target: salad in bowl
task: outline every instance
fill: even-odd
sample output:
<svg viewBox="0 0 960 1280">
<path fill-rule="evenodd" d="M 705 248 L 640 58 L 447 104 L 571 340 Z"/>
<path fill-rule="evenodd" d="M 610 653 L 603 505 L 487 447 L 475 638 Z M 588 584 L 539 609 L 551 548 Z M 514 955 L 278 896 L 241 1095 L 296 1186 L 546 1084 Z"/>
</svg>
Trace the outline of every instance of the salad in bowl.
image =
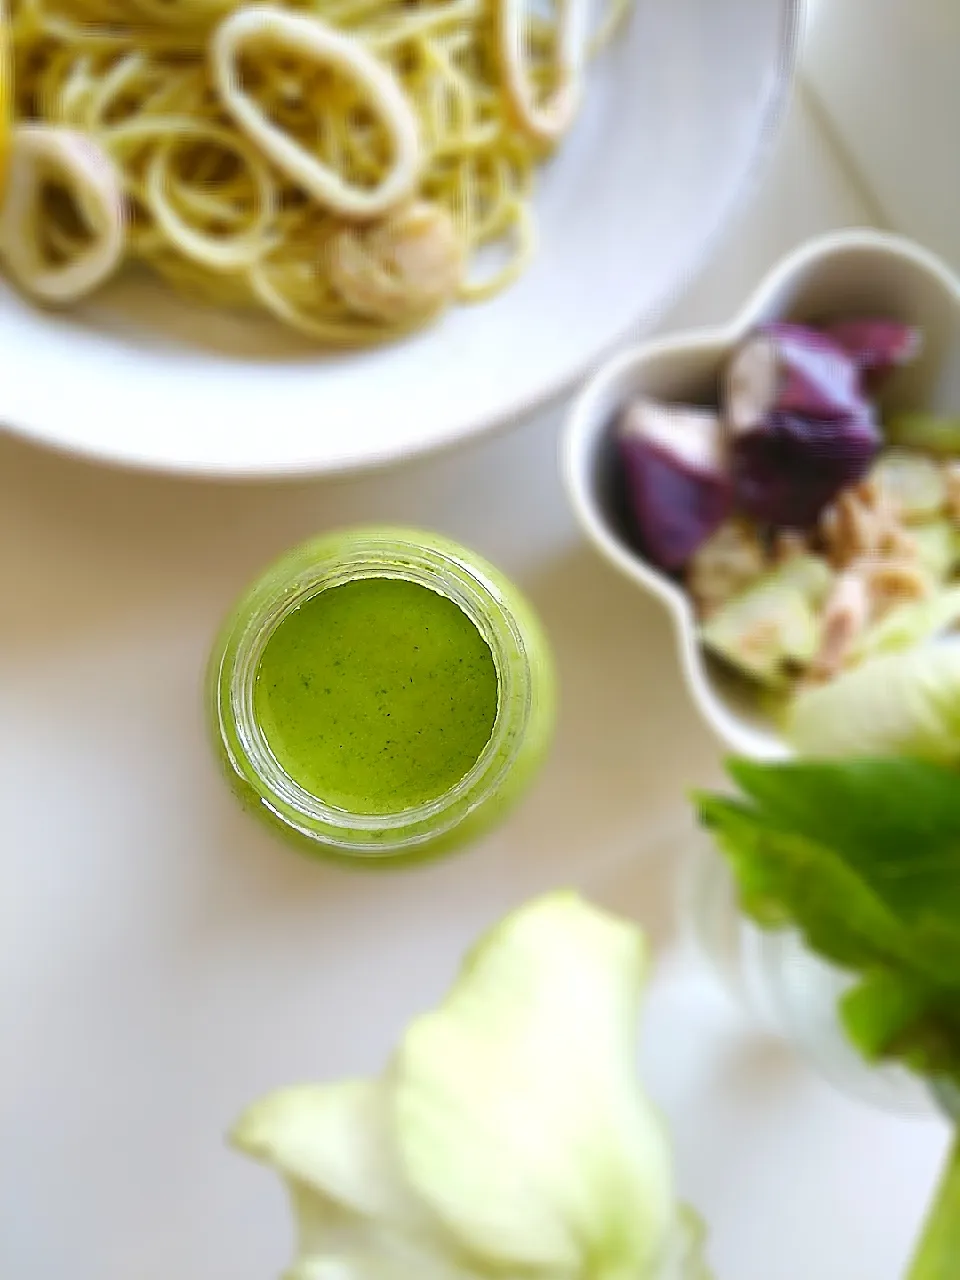
<svg viewBox="0 0 960 1280">
<path fill-rule="evenodd" d="M 626 354 L 600 372 L 574 409 L 566 440 L 566 477 L 576 511 L 593 542 L 627 575 L 663 600 L 674 617 L 685 671 L 698 708 L 726 744 L 752 758 L 899 749 L 949 763 L 960 757 L 960 648 L 953 639 L 960 614 L 960 286 L 947 267 L 910 242 L 873 232 L 847 232 L 804 246 L 775 272 L 740 319 L 729 330 L 674 336 Z"/>
</svg>

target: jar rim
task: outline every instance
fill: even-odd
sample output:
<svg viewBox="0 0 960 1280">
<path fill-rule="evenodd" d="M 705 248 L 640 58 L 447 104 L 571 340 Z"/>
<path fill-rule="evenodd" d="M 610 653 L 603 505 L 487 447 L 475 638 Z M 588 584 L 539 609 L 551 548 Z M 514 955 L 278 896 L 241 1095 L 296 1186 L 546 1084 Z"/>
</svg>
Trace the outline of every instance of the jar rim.
<svg viewBox="0 0 960 1280">
<path fill-rule="evenodd" d="M 347 531 L 310 541 L 288 553 L 267 569 L 240 600 L 223 643 L 215 676 L 216 715 L 219 735 L 231 768 L 258 794 L 261 803 L 283 824 L 314 843 L 359 857 L 386 857 L 414 852 L 420 845 L 448 834 L 496 792 L 516 761 L 532 711 L 531 663 L 522 628 L 494 579 L 486 574 L 482 561 L 452 543 L 397 529 Z M 490 736 L 471 768 L 450 788 L 423 804 L 386 814 L 360 813 L 335 807 L 301 786 L 280 764 L 255 714 L 253 693 L 264 648 L 282 621 L 307 601 L 327 590 L 368 578 L 391 578 L 415 583 L 451 600 L 466 614 L 490 648 L 497 679 L 497 705 Z"/>
</svg>

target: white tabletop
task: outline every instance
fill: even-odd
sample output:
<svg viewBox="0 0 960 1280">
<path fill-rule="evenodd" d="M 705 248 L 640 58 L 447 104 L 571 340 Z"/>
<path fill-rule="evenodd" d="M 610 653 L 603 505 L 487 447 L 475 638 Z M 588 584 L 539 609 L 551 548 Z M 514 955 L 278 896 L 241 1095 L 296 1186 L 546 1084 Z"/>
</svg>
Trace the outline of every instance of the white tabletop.
<svg viewBox="0 0 960 1280">
<path fill-rule="evenodd" d="M 660 956 L 644 1027 L 643 1074 L 674 1128 L 681 1190 L 708 1216 L 717 1280 L 895 1280 L 901 1273 L 945 1144 L 937 1124 L 899 1122 L 842 1098 L 755 1032 L 678 943 L 670 924 L 672 846 L 656 839 L 680 822 L 687 787 L 718 780 L 718 752 L 696 720 L 680 683 L 669 626 L 659 608 L 613 575 L 581 543 L 565 505 L 554 462 L 559 418 L 553 414 L 502 437 L 386 474 L 330 483 L 222 488 L 107 472 L 0 440 L 0 761 L 3 863 L 0 968 L 0 1276 L 32 1280 L 268 1280 L 282 1269 L 291 1243 L 286 1208 L 272 1176 L 225 1150 L 220 1136 L 240 1107 L 263 1091 L 291 1081 L 376 1071 L 409 1016 L 439 998 L 470 939 L 511 905 L 556 883 L 572 882 L 647 924 Z M 541 610 L 557 649 L 564 703 L 555 750 L 536 791 L 503 829 L 462 855 L 426 869 L 394 874 L 354 874 L 311 863 L 286 850 L 238 810 L 219 779 L 204 736 L 199 699 L 202 668 L 219 617 L 250 576 L 285 547 L 316 530 L 359 520 L 403 520 L 437 528 L 472 544 L 521 580 Z M 761 193 L 671 322 L 710 321 L 728 316 L 776 256 L 807 234 L 867 217 L 800 102 Z"/>
</svg>

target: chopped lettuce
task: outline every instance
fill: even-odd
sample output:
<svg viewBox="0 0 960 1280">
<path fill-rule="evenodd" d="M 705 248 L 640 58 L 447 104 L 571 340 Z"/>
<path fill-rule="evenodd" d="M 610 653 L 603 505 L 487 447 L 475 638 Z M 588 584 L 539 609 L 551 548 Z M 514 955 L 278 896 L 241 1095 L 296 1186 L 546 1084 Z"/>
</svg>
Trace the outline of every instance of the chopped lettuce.
<svg viewBox="0 0 960 1280">
<path fill-rule="evenodd" d="M 822 630 L 820 607 L 832 581 L 832 573 L 824 561 L 812 555 L 803 555 L 766 574 L 752 585 L 726 602 L 702 626 L 701 637 L 706 648 L 748 677 L 770 688 L 781 687 L 787 682 L 791 669 L 808 665 L 818 651 Z"/>
<path fill-rule="evenodd" d="M 802 756 L 840 758 L 861 755 L 885 756 L 903 753 L 944 764 L 960 763 L 960 639 L 950 639 L 872 658 L 826 684 L 804 690 L 796 695 L 786 712 L 784 731 L 791 746 Z"/>
<path fill-rule="evenodd" d="M 937 517 L 947 505 L 947 483 L 942 469 L 937 462 L 924 454 L 901 448 L 891 448 L 882 453 L 871 475 L 895 503 L 902 518 L 908 523 L 923 522 Z"/>
<path fill-rule="evenodd" d="M 920 564 L 933 581 L 942 583 L 950 577 L 960 562 L 960 533 L 950 519 L 940 518 L 913 527 L 909 534 L 916 544 Z"/>
<path fill-rule="evenodd" d="M 811 553 L 802 553 L 789 558 L 772 571 L 772 575 L 785 585 L 790 584 L 797 587 L 815 608 L 819 608 L 825 601 L 835 581 L 835 574 L 823 556 Z"/>
<path fill-rule="evenodd" d="M 892 444 L 935 454 L 943 457 L 960 456 L 960 417 L 920 411 L 895 414 L 887 420 L 884 426 L 885 437 Z"/>
<path fill-rule="evenodd" d="M 942 590 L 927 598 L 898 605 L 877 622 L 866 630 L 852 650 L 850 661 L 856 663 L 883 653 L 906 651 L 955 628 L 960 622 L 960 586 L 953 586 Z"/>
</svg>

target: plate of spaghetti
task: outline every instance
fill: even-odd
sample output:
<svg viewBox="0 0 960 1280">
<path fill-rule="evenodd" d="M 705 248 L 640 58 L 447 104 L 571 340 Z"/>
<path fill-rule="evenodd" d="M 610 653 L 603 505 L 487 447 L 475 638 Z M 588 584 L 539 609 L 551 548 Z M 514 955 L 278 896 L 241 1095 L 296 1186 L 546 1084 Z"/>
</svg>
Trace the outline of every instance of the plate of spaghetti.
<svg viewBox="0 0 960 1280">
<path fill-rule="evenodd" d="M 339 471 L 392 461 L 502 425 L 564 394 L 613 345 L 653 322 L 672 294 L 701 262 L 767 149 L 790 78 L 799 20 L 794 0 L 90 0 L 0 0 L 0 424 L 49 445 L 125 465 L 209 475 L 274 475 Z"/>
</svg>

